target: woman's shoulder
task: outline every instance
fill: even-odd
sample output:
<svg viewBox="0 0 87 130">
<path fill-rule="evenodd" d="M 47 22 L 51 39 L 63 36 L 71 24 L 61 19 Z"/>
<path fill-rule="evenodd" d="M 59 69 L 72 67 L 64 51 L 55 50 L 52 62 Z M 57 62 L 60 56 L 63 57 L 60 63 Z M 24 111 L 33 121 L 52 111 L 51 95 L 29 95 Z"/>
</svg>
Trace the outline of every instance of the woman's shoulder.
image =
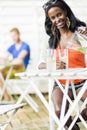
<svg viewBox="0 0 87 130">
<path fill-rule="evenodd" d="M 76 32 L 75 30 L 75 36 L 78 40 L 80 43 L 82 47 L 87 47 L 87 36 L 86 35 L 82 33 L 77 30 Z"/>
</svg>

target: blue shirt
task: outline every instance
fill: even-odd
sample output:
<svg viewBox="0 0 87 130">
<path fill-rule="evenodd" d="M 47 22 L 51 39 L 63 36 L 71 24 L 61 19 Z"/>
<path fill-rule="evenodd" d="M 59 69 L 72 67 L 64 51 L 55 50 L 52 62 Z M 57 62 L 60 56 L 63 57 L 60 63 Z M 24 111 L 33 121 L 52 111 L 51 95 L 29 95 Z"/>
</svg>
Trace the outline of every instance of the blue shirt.
<svg viewBox="0 0 87 130">
<path fill-rule="evenodd" d="M 30 48 L 28 44 L 24 42 L 22 42 L 21 46 L 17 51 L 15 44 L 11 45 L 8 49 L 8 52 L 12 54 L 13 58 L 17 58 L 22 51 L 24 50 L 28 52 L 27 56 L 25 57 L 23 61 L 24 63 L 25 69 L 29 63 L 30 57 Z"/>
</svg>

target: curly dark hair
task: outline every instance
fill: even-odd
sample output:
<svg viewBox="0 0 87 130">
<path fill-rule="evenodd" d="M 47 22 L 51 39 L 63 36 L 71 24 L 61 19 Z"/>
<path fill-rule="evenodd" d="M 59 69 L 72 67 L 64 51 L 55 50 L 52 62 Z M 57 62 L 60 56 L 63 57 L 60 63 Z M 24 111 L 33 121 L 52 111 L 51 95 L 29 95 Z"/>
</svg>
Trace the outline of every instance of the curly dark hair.
<svg viewBox="0 0 87 130">
<path fill-rule="evenodd" d="M 75 32 L 76 31 L 78 27 L 83 26 L 85 27 L 86 25 L 86 23 L 82 22 L 84 21 L 81 21 L 75 17 L 75 16 L 68 4 L 63 0 L 51 0 L 47 2 L 43 7 L 45 11 L 46 18 L 45 19 L 45 27 L 46 33 L 50 36 L 49 41 L 49 47 L 51 48 L 55 48 L 53 49 L 57 48 L 57 47 L 59 43 L 60 37 L 60 33 L 57 27 L 55 27 L 55 35 L 53 35 L 52 30 L 52 23 L 48 15 L 49 8 L 50 9 L 53 7 L 58 7 L 65 11 L 67 11 L 67 16 L 69 19 L 71 24 L 70 25 L 69 29 L 71 32 Z"/>
</svg>

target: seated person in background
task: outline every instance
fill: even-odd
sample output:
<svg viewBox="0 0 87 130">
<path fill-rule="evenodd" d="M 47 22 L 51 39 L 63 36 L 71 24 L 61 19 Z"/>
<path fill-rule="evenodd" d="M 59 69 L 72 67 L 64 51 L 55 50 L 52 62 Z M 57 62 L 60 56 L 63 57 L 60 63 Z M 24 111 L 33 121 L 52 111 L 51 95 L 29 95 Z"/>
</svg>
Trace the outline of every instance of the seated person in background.
<svg viewBox="0 0 87 130">
<path fill-rule="evenodd" d="M 14 44 L 9 47 L 7 51 L 10 53 L 8 54 L 11 54 L 14 60 L 12 62 L 15 66 L 16 64 L 20 66 L 20 65 L 25 68 L 26 68 L 29 62 L 30 58 L 30 48 L 28 44 L 20 39 L 20 33 L 18 29 L 17 28 L 13 28 L 10 32 L 11 32 L 11 35 L 14 42 Z"/>
<path fill-rule="evenodd" d="M 14 43 L 14 44 L 11 45 L 7 50 L 7 58 L 11 55 L 13 59 L 9 62 L 14 66 L 14 67 L 12 72 L 10 78 L 15 78 L 15 73 L 20 72 L 26 71 L 24 70 L 26 69 L 28 64 L 29 64 L 30 56 L 30 49 L 29 45 L 25 42 L 21 40 L 20 36 L 20 32 L 17 28 L 13 28 L 13 30 L 12 28 L 10 32 L 11 34 L 12 39 Z M 3 70 L 2 68 L 2 73 L 5 78 L 6 76 L 7 71 L 8 73 L 8 68 L 4 68 Z M 9 96 L 7 92 L 8 91 L 5 91 L 4 96 L 5 100 L 10 100 Z M 0 82 L 0 86 L 2 87 L 3 85 L 1 79 Z"/>
</svg>

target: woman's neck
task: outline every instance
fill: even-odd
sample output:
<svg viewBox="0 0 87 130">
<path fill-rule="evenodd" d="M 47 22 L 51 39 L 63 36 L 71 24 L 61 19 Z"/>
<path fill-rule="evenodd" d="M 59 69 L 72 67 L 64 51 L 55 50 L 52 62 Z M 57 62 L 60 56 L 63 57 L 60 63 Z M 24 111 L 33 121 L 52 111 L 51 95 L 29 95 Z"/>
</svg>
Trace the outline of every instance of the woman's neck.
<svg viewBox="0 0 87 130">
<path fill-rule="evenodd" d="M 70 33 L 70 31 L 66 25 L 64 28 L 59 29 L 60 33 L 61 37 L 62 36 L 68 33 L 69 31 Z"/>
<path fill-rule="evenodd" d="M 72 36 L 73 32 L 72 32 L 67 28 L 63 28 L 59 30 L 60 32 L 60 39 L 64 39 L 63 40 L 68 38 Z"/>
<path fill-rule="evenodd" d="M 60 32 L 60 36 L 59 47 L 62 48 L 66 48 L 68 41 L 72 38 L 73 34 L 73 32 L 72 32 L 66 27 L 67 28 L 63 28 L 59 30 Z"/>
</svg>

